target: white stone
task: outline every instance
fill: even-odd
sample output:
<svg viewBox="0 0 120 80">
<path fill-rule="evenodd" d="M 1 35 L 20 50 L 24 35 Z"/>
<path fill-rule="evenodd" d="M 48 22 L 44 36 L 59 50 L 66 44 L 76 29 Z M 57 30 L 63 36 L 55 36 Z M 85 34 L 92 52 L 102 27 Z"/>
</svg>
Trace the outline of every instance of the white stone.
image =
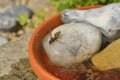
<svg viewBox="0 0 120 80">
<path fill-rule="evenodd" d="M 56 65 L 60 66 L 64 66 L 71 65 L 75 63 L 80 63 L 88 59 L 95 53 L 99 50 L 102 42 L 101 33 L 98 29 L 89 24 L 79 23 L 71 23 L 69 24 L 65 24 L 58 27 L 54 29 L 51 33 L 52 37 L 54 37 L 54 34 L 58 33 L 56 32 L 61 32 L 59 36 L 56 40 L 51 43 L 50 42 L 51 37 L 50 34 L 47 34 L 44 38 L 42 42 L 44 50 L 45 50 L 51 62 Z"/>
</svg>

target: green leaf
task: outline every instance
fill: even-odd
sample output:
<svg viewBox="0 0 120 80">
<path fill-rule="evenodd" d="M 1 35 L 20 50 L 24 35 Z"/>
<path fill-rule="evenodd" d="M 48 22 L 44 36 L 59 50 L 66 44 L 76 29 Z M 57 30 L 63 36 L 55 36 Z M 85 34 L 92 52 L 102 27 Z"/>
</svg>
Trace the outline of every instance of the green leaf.
<svg viewBox="0 0 120 80">
<path fill-rule="evenodd" d="M 36 27 L 35 26 L 35 22 L 30 22 L 32 23 L 28 23 L 27 26 L 27 27 L 32 28 Z"/>
<path fill-rule="evenodd" d="M 40 20 L 44 20 L 45 18 L 45 11 L 43 10 L 41 10 L 37 12 L 36 15 Z"/>
<path fill-rule="evenodd" d="M 105 3 L 107 1 L 105 0 L 100 0 L 101 3 Z"/>
<path fill-rule="evenodd" d="M 24 13 L 21 13 L 18 18 L 18 20 L 19 24 L 23 26 L 27 23 L 28 19 L 28 15 Z"/>
<path fill-rule="evenodd" d="M 57 10 L 60 12 L 66 9 L 69 9 L 70 7 L 68 5 L 60 4 L 62 6 L 58 6 Z"/>
<path fill-rule="evenodd" d="M 51 4 L 55 6 L 58 6 L 59 2 L 59 0 L 50 0 Z"/>
</svg>

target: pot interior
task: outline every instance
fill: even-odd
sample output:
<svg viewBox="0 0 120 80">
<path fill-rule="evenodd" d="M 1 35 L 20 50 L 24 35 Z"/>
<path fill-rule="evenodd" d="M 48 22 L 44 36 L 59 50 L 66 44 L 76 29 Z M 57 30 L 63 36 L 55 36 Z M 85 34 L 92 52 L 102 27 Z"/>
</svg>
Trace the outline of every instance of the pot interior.
<svg viewBox="0 0 120 80">
<path fill-rule="evenodd" d="M 86 80 L 85 77 L 86 73 L 84 72 L 83 74 L 82 71 L 84 71 L 84 66 L 80 65 L 76 65 L 71 67 L 58 67 L 52 64 L 49 60 L 43 48 L 41 42 L 42 44 L 42 40 L 45 36 L 47 34 L 56 27 L 63 24 L 60 18 L 62 16 L 59 14 L 51 18 L 45 22 L 40 26 L 35 34 L 36 34 L 34 39 L 33 42 L 33 48 L 32 46 L 34 54 L 34 55 L 36 59 L 39 64 L 39 66 L 43 66 L 41 67 L 43 68 L 48 72 L 54 76 L 55 76 L 60 79 L 63 80 Z M 89 62 L 90 64 L 89 60 L 85 63 L 83 64 L 88 67 L 85 67 L 85 69 L 88 68 L 89 70 Z M 81 9 L 85 9 L 83 10 L 91 8 L 102 7 L 100 6 L 94 6 L 96 7 L 91 7 L 87 8 L 89 7 L 79 8 Z M 96 72 L 95 70 L 92 71 Z M 101 72 L 98 73 L 101 74 Z M 107 79 L 102 79 L 105 80 Z"/>
</svg>

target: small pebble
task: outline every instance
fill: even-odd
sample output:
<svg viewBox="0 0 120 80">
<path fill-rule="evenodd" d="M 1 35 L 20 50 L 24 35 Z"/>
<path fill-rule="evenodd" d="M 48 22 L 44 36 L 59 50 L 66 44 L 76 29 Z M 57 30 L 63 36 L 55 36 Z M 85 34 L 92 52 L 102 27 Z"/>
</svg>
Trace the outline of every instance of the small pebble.
<svg viewBox="0 0 120 80">
<path fill-rule="evenodd" d="M 19 36 L 18 37 L 17 33 L 11 33 L 10 35 L 9 33 L 7 37 L 9 41 L 12 41 L 18 38 Z"/>
<path fill-rule="evenodd" d="M 17 33 L 18 36 L 20 36 L 24 34 L 24 31 L 23 30 L 19 30 Z"/>
<path fill-rule="evenodd" d="M 0 46 L 1 46 L 7 43 L 9 41 L 4 37 L 0 36 Z"/>
</svg>

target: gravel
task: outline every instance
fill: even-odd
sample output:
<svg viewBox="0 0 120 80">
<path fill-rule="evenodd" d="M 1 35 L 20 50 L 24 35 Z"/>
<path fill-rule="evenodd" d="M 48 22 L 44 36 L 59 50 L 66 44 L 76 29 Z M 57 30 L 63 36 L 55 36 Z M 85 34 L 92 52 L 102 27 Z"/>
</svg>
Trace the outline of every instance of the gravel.
<svg viewBox="0 0 120 80">
<path fill-rule="evenodd" d="M 8 75 L 3 75 L 5 76 L 0 77 L 0 80 L 39 80 L 36 76 L 32 70 L 30 66 L 29 59 L 27 58 L 23 58 L 25 59 L 20 59 L 20 61 L 18 63 L 14 64 L 11 65 L 12 69 Z M 12 77 L 11 78 L 11 76 L 12 76 Z"/>
</svg>

